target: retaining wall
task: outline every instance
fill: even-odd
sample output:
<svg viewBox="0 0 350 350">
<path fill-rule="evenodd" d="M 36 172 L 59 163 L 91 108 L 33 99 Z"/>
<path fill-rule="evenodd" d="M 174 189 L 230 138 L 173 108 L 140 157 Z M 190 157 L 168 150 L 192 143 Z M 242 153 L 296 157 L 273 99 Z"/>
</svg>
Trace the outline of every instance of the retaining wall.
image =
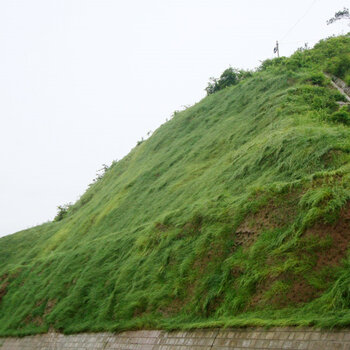
<svg viewBox="0 0 350 350">
<path fill-rule="evenodd" d="M 112 349 L 139 350 L 211 350 L 227 350 L 231 349 L 242 350 L 272 349 L 277 350 L 283 349 L 296 350 L 350 350 L 350 330 L 334 331 L 325 331 L 309 329 L 281 328 L 267 329 L 239 329 L 182 331 L 173 332 L 155 331 L 132 331 L 115 334 L 110 333 L 80 334 L 66 336 L 61 334 L 51 333 L 21 338 L 0 338 L 0 350 L 83 350 L 98 349 L 108 350 Z"/>
</svg>

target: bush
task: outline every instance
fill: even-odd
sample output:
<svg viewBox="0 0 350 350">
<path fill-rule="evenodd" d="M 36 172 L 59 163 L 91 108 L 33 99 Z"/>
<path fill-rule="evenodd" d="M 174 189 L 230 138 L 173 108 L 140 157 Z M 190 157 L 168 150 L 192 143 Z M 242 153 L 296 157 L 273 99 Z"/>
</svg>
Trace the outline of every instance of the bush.
<svg viewBox="0 0 350 350">
<path fill-rule="evenodd" d="M 334 101 L 338 101 L 347 102 L 347 99 L 346 98 L 340 91 L 336 90 L 332 90 L 330 91 L 332 96 L 334 100 Z"/>
<path fill-rule="evenodd" d="M 267 59 L 263 61 L 258 69 L 258 70 L 263 71 L 271 67 L 280 67 L 286 62 L 287 58 L 285 57 L 280 57 L 272 59 Z"/>
<path fill-rule="evenodd" d="M 343 56 L 333 58 L 328 64 L 327 66 L 327 70 L 334 75 L 342 79 L 344 79 L 346 75 L 350 74 L 350 56 L 348 55 L 341 55 Z"/>
<path fill-rule="evenodd" d="M 72 203 L 67 203 L 57 207 L 58 211 L 58 212 L 54 219 L 55 222 L 63 220 L 67 214 L 69 210 L 72 206 Z"/>
<path fill-rule="evenodd" d="M 350 86 L 350 74 L 348 74 L 346 75 L 344 80 L 347 85 Z"/>
<path fill-rule="evenodd" d="M 312 73 L 310 77 L 310 80 L 313 85 L 326 86 L 327 84 L 327 80 L 324 74 L 320 72 L 314 72 L 316 73 Z"/>
<path fill-rule="evenodd" d="M 212 94 L 225 88 L 229 86 L 235 85 L 239 83 L 241 81 L 247 78 L 252 76 L 252 72 L 250 71 L 240 70 L 230 67 L 224 71 L 221 75 L 219 79 L 211 77 L 208 85 L 205 89 L 208 95 Z"/>
<path fill-rule="evenodd" d="M 305 54 L 302 51 L 298 50 L 286 61 L 286 67 L 291 70 L 295 70 L 299 69 L 303 67 L 307 67 L 310 65 Z"/>
<path fill-rule="evenodd" d="M 341 123 L 346 125 L 350 125 L 350 114 L 348 110 L 348 108 L 344 107 L 346 108 L 341 108 L 339 111 L 335 112 L 330 116 L 330 120 L 334 122 Z"/>
</svg>

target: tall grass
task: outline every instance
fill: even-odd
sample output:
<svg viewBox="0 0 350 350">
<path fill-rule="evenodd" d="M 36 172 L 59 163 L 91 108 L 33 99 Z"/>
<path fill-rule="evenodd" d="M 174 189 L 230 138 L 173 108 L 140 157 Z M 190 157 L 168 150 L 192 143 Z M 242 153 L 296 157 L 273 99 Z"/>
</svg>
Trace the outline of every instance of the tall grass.
<svg viewBox="0 0 350 350">
<path fill-rule="evenodd" d="M 184 328 L 257 325 L 315 325 L 327 327 L 344 326 L 350 323 L 349 300 L 349 271 L 348 256 L 336 264 L 318 265 L 319 256 L 336 243 L 331 235 L 320 237 L 310 231 L 315 225 L 324 225 L 326 230 L 337 223 L 350 197 L 350 174 L 349 170 L 350 128 L 330 117 L 340 108 L 336 102 L 344 99 L 322 75 L 335 57 L 350 53 L 350 36 L 342 36 L 320 42 L 313 50 L 299 51 L 291 57 L 264 62 L 260 70 L 238 84 L 211 95 L 174 117 L 162 126 L 147 140 L 135 147 L 126 157 L 109 168 L 68 211 L 62 220 L 46 224 L 0 239 L 0 315 L 0 335 L 21 335 L 44 332 L 51 327 L 64 332 L 115 330 L 142 328 Z M 303 299 L 294 298 L 293 292 L 298 280 L 303 280 Z"/>
</svg>

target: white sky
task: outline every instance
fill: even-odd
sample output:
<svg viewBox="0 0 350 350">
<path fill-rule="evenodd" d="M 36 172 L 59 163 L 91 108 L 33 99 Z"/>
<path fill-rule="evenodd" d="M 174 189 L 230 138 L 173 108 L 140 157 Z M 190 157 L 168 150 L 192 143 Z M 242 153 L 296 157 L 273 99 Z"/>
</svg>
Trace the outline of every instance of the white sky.
<svg viewBox="0 0 350 350">
<path fill-rule="evenodd" d="M 350 5 L 350 0 L 268 0 L 262 1 L 192 0 L 0 0 L 0 237 L 54 218 L 57 205 L 75 201 L 85 190 L 103 163 L 110 164 L 113 159 L 121 159 L 150 130 L 154 130 L 177 109 L 196 102 L 205 96 L 204 90 L 210 77 L 220 75 L 229 65 L 240 68 L 253 68 L 259 65 L 259 60 L 273 57 L 273 49 L 276 39 L 280 40 L 281 55 L 288 55 L 306 42 L 311 45 L 322 38 L 350 30 L 344 22 L 327 26 L 326 21 L 337 11 Z"/>
</svg>

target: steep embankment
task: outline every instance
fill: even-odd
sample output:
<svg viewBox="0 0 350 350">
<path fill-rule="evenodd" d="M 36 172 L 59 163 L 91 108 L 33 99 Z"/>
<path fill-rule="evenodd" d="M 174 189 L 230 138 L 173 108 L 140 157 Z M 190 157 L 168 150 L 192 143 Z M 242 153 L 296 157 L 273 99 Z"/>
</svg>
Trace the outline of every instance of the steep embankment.
<svg viewBox="0 0 350 350">
<path fill-rule="evenodd" d="M 312 50 L 298 52 L 291 57 L 265 61 L 260 70 L 240 83 L 209 96 L 194 106 L 176 115 L 156 131 L 153 136 L 133 149 L 129 155 L 109 168 L 103 177 L 93 184 L 62 220 L 46 224 L 0 239 L 0 335 L 44 332 L 50 327 L 67 332 L 132 328 L 163 328 L 235 325 L 272 325 L 313 324 L 329 326 L 350 324 L 350 262 L 348 253 L 350 225 L 350 117 L 346 106 L 341 110 L 337 102 L 345 100 L 324 75 L 324 70 L 343 78 L 349 71 L 350 36 L 345 36 L 321 42 Z"/>
</svg>

